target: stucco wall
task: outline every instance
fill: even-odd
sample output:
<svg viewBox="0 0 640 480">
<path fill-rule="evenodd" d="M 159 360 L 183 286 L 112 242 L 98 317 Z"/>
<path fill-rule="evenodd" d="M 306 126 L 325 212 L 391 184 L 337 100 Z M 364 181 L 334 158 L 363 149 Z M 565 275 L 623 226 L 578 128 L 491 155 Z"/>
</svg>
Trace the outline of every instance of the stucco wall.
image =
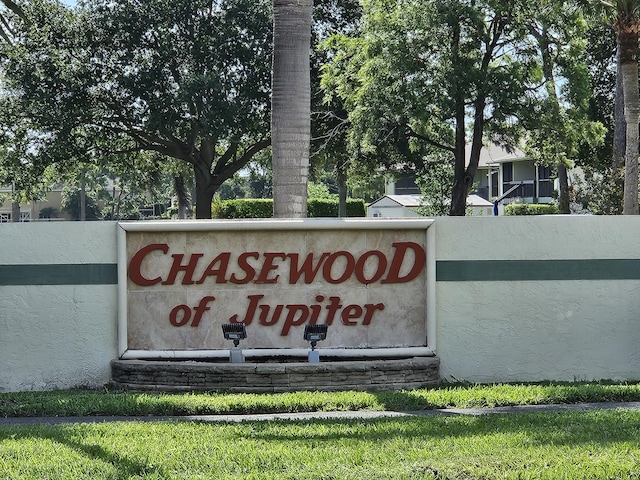
<svg viewBox="0 0 640 480">
<path fill-rule="evenodd" d="M 2 244 L 0 251 L 0 351 L 2 355 L 2 367 L 0 371 L 0 391 L 43 390 L 80 386 L 97 387 L 109 381 L 109 363 L 117 354 L 117 285 L 113 281 L 114 275 L 107 275 L 111 280 L 102 278 L 105 270 L 116 272 L 116 224 L 112 222 L 44 222 L 40 223 L 3 224 L 0 229 Z"/>
<path fill-rule="evenodd" d="M 495 382 L 557 380 L 565 381 L 606 379 L 629 380 L 640 379 L 640 276 L 638 270 L 640 255 L 640 217 L 547 216 L 549 217 L 437 218 L 434 227 L 437 272 L 435 318 L 435 341 L 430 341 L 441 361 L 441 377 L 450 381 Z M 483 269 L 492 281 L 476 281 L 477 271 Z M 554 260 L 585 260 L 563 263 Z M 533 276 L 541 280 L 527 280 Z"/>
<path fill-rule="evenodd" d="M 428 343 L 440 358 L 441 378 L 451 381 L 494 382 L 556 380 L 640 380 L 640 218 L 619 217 L 551 216 L 547 217 L 510 217 L 438 218 L 428 231 L 427 258 L 428 317 Z M 110 379 L 109 362 L 118 356 L 117 327 L 116 223 L 58 222 L 54 223 L 10 224 L 0 225 L 0 347 L 2 354 L 0 391 L 41 390 L 79 386 L 99 387 Z"/>
</svg>

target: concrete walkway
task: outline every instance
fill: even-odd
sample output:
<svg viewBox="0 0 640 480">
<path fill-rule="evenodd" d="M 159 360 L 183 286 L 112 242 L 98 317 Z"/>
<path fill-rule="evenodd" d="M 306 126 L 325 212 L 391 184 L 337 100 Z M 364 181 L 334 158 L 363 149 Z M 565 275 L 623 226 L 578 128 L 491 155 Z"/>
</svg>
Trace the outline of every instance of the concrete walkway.
<svg viewBox="0 0 640 480">
<path fill-rule="evenodd" d="M 581 411 L 623 409 L 640 410 L 640 402 L 606 402 L 598 403 L 564 404 L 520 406 L 485 408 L 452 408 L 402 412 L 390 411 L 347 411 L 261 414 L 235 415 L 196 415 L 174 416 L 95 416 L 73 417 L 26 417 L 0 418 L 0 426 L 17 425 L 48 425 L 82 423 L 182 421 L 230 423 L 268 421 L 305 421 L 317 419 L 330 420 L 370 419 L 448 415 L 468 415 L 475 416 L 493 414 L 536 413 L 545 413 L 563 411 Z"/>
</svg>

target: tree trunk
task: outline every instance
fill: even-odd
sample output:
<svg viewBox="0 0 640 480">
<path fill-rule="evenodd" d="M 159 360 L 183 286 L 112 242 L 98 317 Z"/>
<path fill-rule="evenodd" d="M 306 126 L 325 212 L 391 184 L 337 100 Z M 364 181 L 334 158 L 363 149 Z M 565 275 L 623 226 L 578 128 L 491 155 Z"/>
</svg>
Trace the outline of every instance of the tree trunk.
<svg viewBox="0 0 640 480">
<path fill-rule="evenodd" d="M 196 216 L 197 219 L 212 219 L 212 204 L 213 196 L 216 190 L 211 181 L 211 174 L 207 172 L 205 168 L 200 168 L 196 165 L 194 168 L 194 172 L 196 187 L 196 202 L 195 200 Z"/>
<path fill-rule="evenodd" d="M 640 99 L 638 91 L 638 64 L 636 58 L 636 62 L 622 64 L 624 102 L 624 109 L 626 125 L 625 172 L 623 215 L 639 215 L 638 194 L 638 125 L 640 109 Z"/>
<path fill-rule="evenodd" d="M 449 214 L 451 216 L 465 216 L 467 209 L 467 199 L 473 185 L 473 181 L 478 168 L 481 151 L 483 144 L 483 136 L 485 120 L 484 117 L 484 111 L 486 104 L 485 98 L 482 92 L 478 92 L 478 97 L 474 103 L 474 111 L 475 111 L 470 155 L 468 165 L 466 161 L 465 124 L 465 106 L 463 98 L 458 99 L 458 111 L 456 121 L 455 169 L 454 182 L 452 190 L 451 208 Z"/>
<path fill-rule="evenodd" d="M 615 170 L 623 166 L 625 154 L 626 145 L 625 141 L 626 137 L 626 124 L 624 114 L 624 97 L 622 81 L 622 73 L 620 57 L 620 46 L 618 41 L 616 59 L 617 68 L 616 69 L 616 85 L 615 96 L 614 119 L 614 137 L 613 144 L 612 167 Z"/>
<path fill-rule="evenodd" d="M 451 206 L 449 214 L 451 216 L 464 216 L 466 213 L 466 199 L 468 195 L 467 191 L 468 191 L 464 181 L 455 180 L 452 191 L 452 199 Z"/>
<path fill-rule="evenodd" d="M 457 139 L 456 145 L 454 175 L 454 179 L 451 196 L 451 204 L 449 214 L 451 216 L 466 216 L 466 201 L 474 179 L 469 177 L 466 166 L 466 161 L 464 145 L 464 136 L 461 140 Z M 463 149 L 458 148 L 460 143 Z"/>
<path fill-rule="evenodd" d="M 20 203 L 18 202 L 13 201 L 11 205 L 12 208 L 11 213 L 11 221 L 12 223 L 17 222 L 15 223 L 20 222 Z"/>
<path fill-rule="evenodd" d="M 559 162 L 557 166 L 558 177 L 559 183 L 559 203 L 558 207 L 561 214 L 571 214 L 570 204 L 569 187 L 567 167 L 563 162 Z"/>
<path fill-rule="evenodd" d="M 458 103 L 458 111 L 456 115 L 456 136 L 454 158 L 455 158 L 454 175 L 454 179 L 451 196 L 451 204 L 449 214 L 451 216 L 462 216 L 466 215 L 466 200 L 473 182 L 473 176 L 470 179 L 466 164 L 465 133 L 465 122 L 464 101 L 460 100 Z"/>
<path fill-rule="evenodd" d="M 339 200 L 338 207 L 338 217 L 343 218 L 347 217 L 346 207 L 347 193 L 347 176 L 346 174 L 347 162 L 340 162 L 337 168 L 337 180 Z"/>
<path fill-rule="evenodd" d="M 541 53 L 543 64 L 543 70 L 544 78 L 554 124 L 558 126 L 558 143 L 561 149 L 566 151 L 566 137 L 564 129 L 560 126 L 562 121 L 561 110 L 559 101 L 556 90 L 556 84 L 553 61 L 550 49 L 549 40 L 546 28 L 542 28 L 542 32 L 535 34 Z M 559 183 L 559 211 L 563 214 L 571 214 L 570 208 L 569 187 L 567 167 L 562 161 L 558 161 L 556 165 Z"/>
<path fill-rule="evenodd" d="M 466 200 L 473 181 L 473 177 L 469 178 L 466 162 L 466 114 L 465 95 L 460 84 L 456 83 L 454 87 L 453 94 L 456 103 L 455 118 L 455 136 L 454 157 L 455 161 L 454 168 L 454 177 L 451 196 L 451 202 L 449 216 L 464 216 L 466 213 Z M 453 31 L 451 47 L 454 67 L 460 64 L 459 57 L 461 30 L 460 24 L 456 24 Z M 475 117 L 474 126 L 474 144 L 477 130 L 478 127 L 482 128 Z"/>
<path fill-rule="evenodd" d="M 273 160 L 273 180 L 274 218 L 305 218 L 307 214 L 307 184 L 310 143 L 310 46 L 313 0 L 273 0 L 274 21 L 273 26 L 274 47 L 272 71 L 272 96 L 271 133 Z"/>
<path fill-rule="evenodd" d="M 81 181 L 79 201 L 80 201 L 80 206 L 79 221 L 86 221 L 86 182 L 83 174 Z"/>
<path fill-rule="evenodd" d="M 188 209 L 190 204 L 189 197 L 187 190 L 185 186 L 184 177 L 181 175 L 175 175 L 174 178 L 174 190 L 178 205 L 178 219 L 187 219 L 187 215 Z"/>
</svg>

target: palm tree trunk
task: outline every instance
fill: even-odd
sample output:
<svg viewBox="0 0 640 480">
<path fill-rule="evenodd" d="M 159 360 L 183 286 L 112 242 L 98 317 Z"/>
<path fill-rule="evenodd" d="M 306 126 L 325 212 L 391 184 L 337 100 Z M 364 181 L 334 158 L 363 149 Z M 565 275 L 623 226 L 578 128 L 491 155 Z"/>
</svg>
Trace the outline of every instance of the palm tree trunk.
<svg viewBox="0 0 640 480">
<path fill-rule="evenodd" d="M 638 5 L 637 0 L 619 0 L 615 3 L 616 9 L 616 17 L 613 25 L 617 38 L 617 44 L 622 80 L 622 91 L 624 99 L 624 118 L 626 123 L 625 168 L 625 175 L 623 201 L 623 215 L 639 215 L 638 194 L 638 126 L 640 114 L 640 101 L 638 77 L 638 50 L 640 34 L 640 20 L 638 16 Z"/>
<path fill-rule="evenodd" d="M 638 91 L 638 65 L 637 61 L 630 63 L 624 63 L 621 68 L 623 77 L 624 111 L 625 115 L 626 127 L 625 170 L 625 177 L 623 211 L 624 215 L 639 215 L 638 192 L 638 125 L 640 114 L 640 97 Z"/>
<path fill-rule="evenodd" d="M 272 102 L 271 127 L 273 162 L 273 178 L 274 218 L 303 218 L 307 216 L 307 184 L 310 142 L 310 62 L 309 58 L 313 0 L 273 0 L 274 21 L 273 25 L 274 47 L 272 71 Z"/>
<path fill-rule="evenodd" d="M 612 167 L 615 171 L 623 166 L 626 146 L 625 140 L 626 138 L 626 123 L 624 117 L 624 97 L 622 81 L 622 75 L 620 55 L 620 45 L 617 41 L 616 64 L 616 83 L 615 96 L 614 119 L 614 137 L 613 144 Z"/>
</svg>

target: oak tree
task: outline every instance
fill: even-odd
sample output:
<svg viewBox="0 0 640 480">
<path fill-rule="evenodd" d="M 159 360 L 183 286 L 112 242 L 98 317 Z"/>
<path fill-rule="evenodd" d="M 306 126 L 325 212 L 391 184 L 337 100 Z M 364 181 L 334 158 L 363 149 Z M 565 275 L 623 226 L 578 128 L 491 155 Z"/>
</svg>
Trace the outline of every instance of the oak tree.
<svg viewBox="0 0 640 480">
<path fill-rule="evenodd" d="M 43 163 L 88 155 L 98 158 L 144 150 L 175 158 L 190 166 L 195 180 L 197 218 L 211 218 L 211 199 L 221 184 L 241 169 L 256 153 L 269 146 L 271 29 L 270 4 L 267 0 L 177 0 L 170 2 L 159 0 L 91 0 L 71 10 L 48 0 L 34 0 L 24 9 L 29 21 L 21 24 L 13 45 L 5 45 L 5 78 L 2 121 L 5 141 L 33 144 L 35 134 L 38 148 L 27 146 L 25 150 L 36 152 Z"/>
</svg>

